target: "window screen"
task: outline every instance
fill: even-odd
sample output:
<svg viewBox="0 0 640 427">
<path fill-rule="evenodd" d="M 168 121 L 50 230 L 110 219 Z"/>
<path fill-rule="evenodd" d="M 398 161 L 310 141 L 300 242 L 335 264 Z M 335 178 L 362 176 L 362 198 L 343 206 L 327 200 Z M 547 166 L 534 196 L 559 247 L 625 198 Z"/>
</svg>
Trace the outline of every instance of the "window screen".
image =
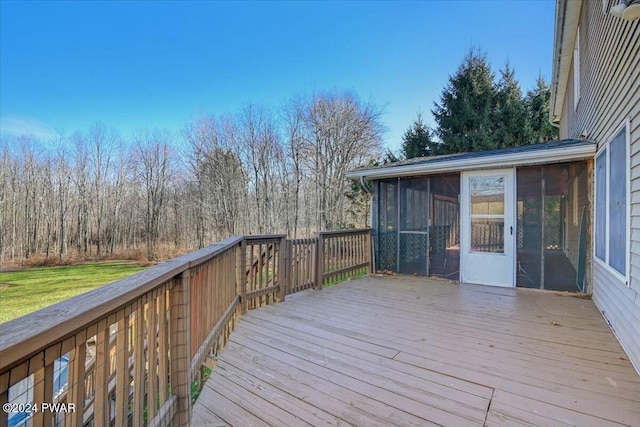
<svg viewBox="0 0 640 427">
<path fill-rule="evenodd" d="M 611 142 L 609 146 L 610 165 L 609 172 L 609 188 L 610 192 L 609 199 L 609 265 L 621 274 L 626 275 L 626 250 L 627 208 L 626 139 L 624 128 Z"/>
</svg>

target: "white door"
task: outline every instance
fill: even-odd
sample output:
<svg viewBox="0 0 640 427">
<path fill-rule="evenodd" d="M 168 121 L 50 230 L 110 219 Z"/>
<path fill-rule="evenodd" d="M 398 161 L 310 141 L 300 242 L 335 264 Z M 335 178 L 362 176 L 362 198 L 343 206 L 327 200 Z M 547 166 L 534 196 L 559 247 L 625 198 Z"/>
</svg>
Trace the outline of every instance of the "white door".
<svg viewBox="0 0 640 427">
<path fill-rule="evenodd" d="M 461 282 L 510 287 L 515 287 L 515 216 L 516 210 L 514 169 L 501 169 L 499 170 L 467 172 L 462 172 L 461 206 Z"/>
</svg>

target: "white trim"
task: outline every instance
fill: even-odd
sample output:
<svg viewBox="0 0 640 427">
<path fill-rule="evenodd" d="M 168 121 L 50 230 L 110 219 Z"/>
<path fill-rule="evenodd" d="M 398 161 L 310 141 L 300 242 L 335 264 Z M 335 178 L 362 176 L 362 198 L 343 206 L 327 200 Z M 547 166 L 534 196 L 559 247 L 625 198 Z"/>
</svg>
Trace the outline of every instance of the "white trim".
<svg viewBox="0 0 640 427">
<path fill-rule="evenodd" d="M 580 18 L 582 1 L 572 0 L 556 0 L 555 26 L 554 31 L 553 58 L 553 64 L 551 88 L 550 110 L 549 113 L 551 122 L 556 123 L 560 121 L 568 83 L 569 74 L 573 53 L 573 48 L 575 41 L 576 31 Z"/>
<path fill-rule="evenodd" d="M 630 126 L 631 122 L 630 117 L 626 117 L 622 124 L 617 127 L 607 140 L 596 152 L 595 159 L 605 150 L 606 179 L 605 188 L 606 193 L 605 208 L 605 259 L 603 260 L 596 255 L 596 249 L 598 236 L 596 232 L 597 216 L 596 216 L 598 200 L 597 195 L 597 191 L 594 190 L 594 198 L 595 206 L 593 210 L 594 229 L 593 260 L 597 263 L 613 276 L 628 287 L 631 285 L 630 279 L 631 226 L 631 188 L 630 153 L 631 147 Z M 625 273 L 624 275 L 609 265 L 610 221 L 609 207 L 610 205 L 610 176 L 611 172 L 610 157 L 610 144 L 618 135 L 624 129 L 625 142 L 626 194 L 625 260 Z M 594 160 L 594 189 L 598 189 L 596 163 Z"/>
<path fill-rule="evenodd" d="M 626 260 L 625 258 L 626 266 L 626 285 L 629 289 L 631 286 L 631 212 L 631 206 L 632 202 L 631 195 L 631 130 L 631 116 L 628 116 L 625 121 L 626 131 L 626 172 L 627 176 L 626 185 L 626 197 L 627 201 L 626 206 Z"/>
<path fill-rule="evenodd" d="M 504 168 L 502 169 L 488 169 L 480 171 L 468 171 L 460 174 L 460 269 L 460 283 L 471 283 L 514 288 L 516 284 L 517 246 L 517 217 L 516 168 Z M 504 201 L 504 214 L 471 214 L 471 203 L 469 179 L 480 176 L 505 176 Z M 471 218 L 504 218 L 504 247 L 503 252 L 492 252 L 472 251 L 471 246 Z M 504 270 L 489 272 L 492 279 L 483 280 L 468 268 L 480 260 L 488 262 L 489 258 L 493 261 L 503 263 Z M 501 283 L 501 275 L 505 281 Z"/>
<path fill-rule="evenodd" d="M 573 87 L 574 107 L 574 111 L 576 111 L 580 100 L 581 91 L 580 90 L 580 27 L 578 26 L 575 39 L 573 57 Z"/>
<path fill-rule="evenodd" d="M 347 172 L 345 176 L 353 179 L 363 177 L 367 179 L 378 179 L 417 175 L 423 175 L 450 172 L 457 172 L 482 169 L 494 169 L 528 165 L 546 164 L 589 159 L 593 159 L 597 148 L 595 144 L 570 146 L 550 149 L 501 154 L 491 156 L 483 155 L 458 159 L 435 161 L 419 164 L 412 164 L 401 166 L 394 166 L 371 169 L 363 169 Z"/>
</svg>

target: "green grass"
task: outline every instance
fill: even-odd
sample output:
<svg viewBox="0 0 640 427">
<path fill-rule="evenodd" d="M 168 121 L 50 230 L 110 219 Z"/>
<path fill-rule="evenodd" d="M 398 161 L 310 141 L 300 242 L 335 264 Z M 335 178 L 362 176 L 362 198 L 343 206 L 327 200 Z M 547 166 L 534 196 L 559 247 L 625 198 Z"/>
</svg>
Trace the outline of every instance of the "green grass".
<svg viewBox="0 0 640 427">
<path fill-rule="evenodd" d="M 327 288 L 346 281 L 350 279 L 354 279 L 364 277 L 364 276 L 369 273 L 363 272 L 358 272 L 355 276 L 347 278 L 339 278 L 335 276 L 330 278 L 330 279 L 324 281 L 323 286 L 323 288 Z"/>
<path fill-rule="evenodd" d="M 28 268 L 10 272 L 0 272 L 0 324 L 8 321 L 114 281 L 144 269 L 135 263 L 127 262 L 100 262 L 68 266 L 33 268 Z"/>
</svg>

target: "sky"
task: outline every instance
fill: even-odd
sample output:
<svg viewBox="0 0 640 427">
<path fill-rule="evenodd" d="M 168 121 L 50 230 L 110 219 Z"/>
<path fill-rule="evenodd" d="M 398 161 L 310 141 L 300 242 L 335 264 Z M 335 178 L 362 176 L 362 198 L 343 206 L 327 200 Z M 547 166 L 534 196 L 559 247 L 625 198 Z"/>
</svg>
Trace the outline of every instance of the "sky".
<svg viewBox="0 0 640 427">
<path fill-rule="evenodd" d="M 430 111 L 470 48 L 483 50 L 496 74 L 508 60 L 524 92 L 533 88 L 539 74 L 550 81 L 555 2 L 551 0 L 508 0 L 376 2 L 287 1 L 283 2 L 150 1 L 0 1 L 0 131 L 4 134 L 29 134 L 44 140 L 85 130 L 98 121 L 119 130 L 125 137 L 141 129 L 164 128 L 177 132 L 199 115 L 234 113 L 250 102 L 275 109 L 297 95 L 334 90 L 352 90 L 365 102 L 373 102 L 383 110 L 384 140 L 389 148 L 398 150 L 403 134 L 420 111 L 428 125 L 435 125 Z"/>
</svg>

